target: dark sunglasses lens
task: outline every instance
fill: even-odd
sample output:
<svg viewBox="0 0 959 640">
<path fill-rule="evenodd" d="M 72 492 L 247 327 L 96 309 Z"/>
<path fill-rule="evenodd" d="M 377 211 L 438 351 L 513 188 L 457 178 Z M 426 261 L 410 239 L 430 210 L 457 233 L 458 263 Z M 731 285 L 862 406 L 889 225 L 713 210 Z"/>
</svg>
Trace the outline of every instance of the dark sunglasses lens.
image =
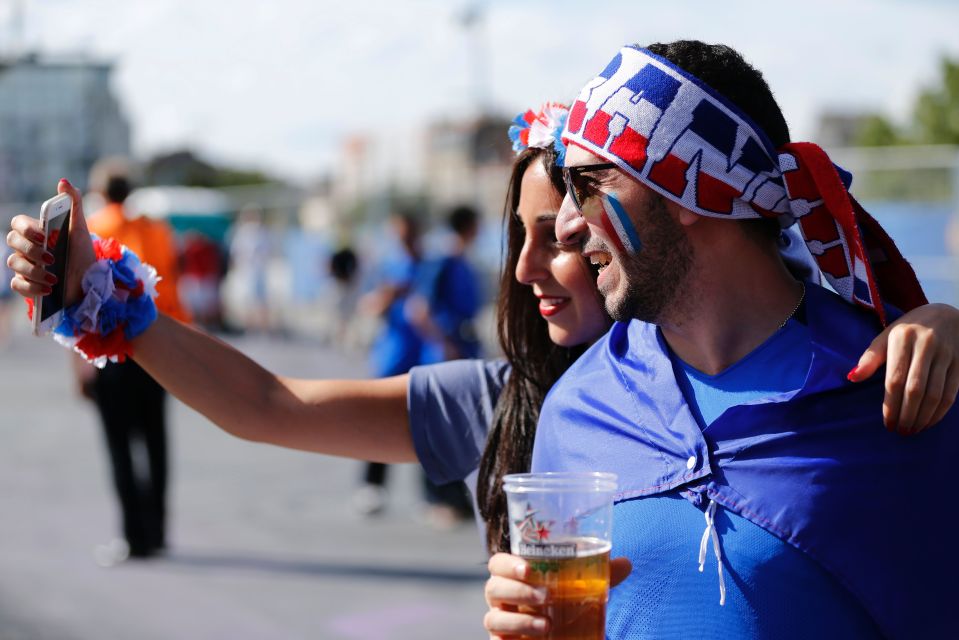
<svg viewBox="0 0 959 640">
<path fill-rule="evenodd" d="M 574 182 L 575 178 L 573 173 L 569 168 L 564 168 L 563 174 L 566 188 L 577 210 L 582 211 L 581 203 L 578 191 Z"/>
</svg>

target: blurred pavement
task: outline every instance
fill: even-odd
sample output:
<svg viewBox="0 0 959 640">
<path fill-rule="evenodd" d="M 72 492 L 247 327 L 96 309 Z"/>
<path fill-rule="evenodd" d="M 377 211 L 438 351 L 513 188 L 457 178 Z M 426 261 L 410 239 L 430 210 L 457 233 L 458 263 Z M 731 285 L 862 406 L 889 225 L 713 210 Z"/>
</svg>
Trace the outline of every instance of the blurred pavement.
<svg viewBox="0 0 959 640">
<path fill-rule="evenodd" d="M 361 472 L 360 463 L 243 442 L 224 433 L 176 401 L 170 401 L 170 552 L 163 558 L 105 569 L 94 564 L 92 549 L 116 536 L 118 516 L 95 408 L 74 394 L 65 351 L 51 342 L 24 336 L 26 321 L 20 318 L 17 341 L 0 348 L 0 616 L 0 639 L 228 639 L 437 640 L 486 637 L 482 627 L 485 556 L 479 536 L 470 524 L 442 534 L 421 523 L 419 478 L 414 466 L 393 468 L 390 509 L 381 518 L 369 520 L 355 515 L 348 501 Z M 284 342 L 263 338 L 240 338 L 234 343 L 267 367 L 287 375 L 361 377 L 366 359 L 325 349 L 312 342 Z"/>
</svg>

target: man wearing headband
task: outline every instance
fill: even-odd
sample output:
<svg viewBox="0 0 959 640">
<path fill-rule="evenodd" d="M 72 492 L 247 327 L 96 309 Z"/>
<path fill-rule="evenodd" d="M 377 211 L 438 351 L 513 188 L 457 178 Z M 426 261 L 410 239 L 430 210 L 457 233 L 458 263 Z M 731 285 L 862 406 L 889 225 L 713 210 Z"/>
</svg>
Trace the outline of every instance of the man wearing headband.
<svg viewBox="0 0 959 640">
<path fill-rule="evenodd" d="M 816 144 L 790 144 L 786 121 L 761 75 L 729 47 L 687 41 L 648 47 L 624 47 L 574 102 L 565 130 L 567 195 L 557 221 L 557 238 L 575 244 L 600 268 L 597 283 L 616 322 L 611 332 L 578 360 L 552 390 L 540 414 L 532 470 L 612 471 L 620 476 L 612 556 L 629 556 L 635 569 L 611 594 L 607 628 L 609 638 L 672 637 L 950 637 L 950 585 L 959 572 L 949 538 L 959 521 L 950 503 L 949 470 L 959 446 L 959 411 L 943 409 L 945 423 L 905 442 L 882 427 L 882 376 L 853 386 L 845 377 L 884 323 L 926 301 L 914 274 L 886 234 L 848 192 L 851 176 L 833 164 Z M 796 225 L 809 252 L 837 295 L 814 283 L 795 279 L 776 250 L 781 228 Z"/>
</svg>

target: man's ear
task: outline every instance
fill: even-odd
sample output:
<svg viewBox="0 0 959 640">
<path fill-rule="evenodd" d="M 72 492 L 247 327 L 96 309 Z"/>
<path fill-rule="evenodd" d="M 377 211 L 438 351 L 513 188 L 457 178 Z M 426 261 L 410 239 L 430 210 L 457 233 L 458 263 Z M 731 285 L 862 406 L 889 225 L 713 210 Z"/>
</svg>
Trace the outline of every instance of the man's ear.
<svg viewBox="0 0 959 640">
<path fill-rule="evenodd" d="M 693 225 L 703 217 L 684 207 L 678 203 L 668 198 L 662 197 L 666 209 L 670 216 L 681 225 L 687 227 Z"/>
<path fill-rule="evenodd" d="M 688 209 L 676 205 L 678 212 L 677 218 L 680 224 L 684 226 L 691 226 L 700 220 L 701 216 Z"/>
</svg>

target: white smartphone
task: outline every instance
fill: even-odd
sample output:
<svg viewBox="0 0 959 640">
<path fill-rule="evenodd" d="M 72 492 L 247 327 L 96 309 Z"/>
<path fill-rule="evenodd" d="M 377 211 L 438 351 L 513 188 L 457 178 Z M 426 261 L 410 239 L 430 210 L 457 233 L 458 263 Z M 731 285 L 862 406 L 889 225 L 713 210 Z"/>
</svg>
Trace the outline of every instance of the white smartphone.
<svg viewBox="0 0 959 640">
<path fill-rule="evenodd" d="M 68 259 L 69 236 L 72 202 L 69 194 L 61 194 L 43 203 L 40 214 L 40 222 L 45 238 L 44 248 L 55 256 L 53 264 L 46 266 L 46 270 L 57 277 L 57 282 L 53 284 L 51 294 L 34 298 L 33 331 L 35 335 L 46 335 L 56 327 L 62 317 L 66 287 L 66 270 Z"/>
</svg>

